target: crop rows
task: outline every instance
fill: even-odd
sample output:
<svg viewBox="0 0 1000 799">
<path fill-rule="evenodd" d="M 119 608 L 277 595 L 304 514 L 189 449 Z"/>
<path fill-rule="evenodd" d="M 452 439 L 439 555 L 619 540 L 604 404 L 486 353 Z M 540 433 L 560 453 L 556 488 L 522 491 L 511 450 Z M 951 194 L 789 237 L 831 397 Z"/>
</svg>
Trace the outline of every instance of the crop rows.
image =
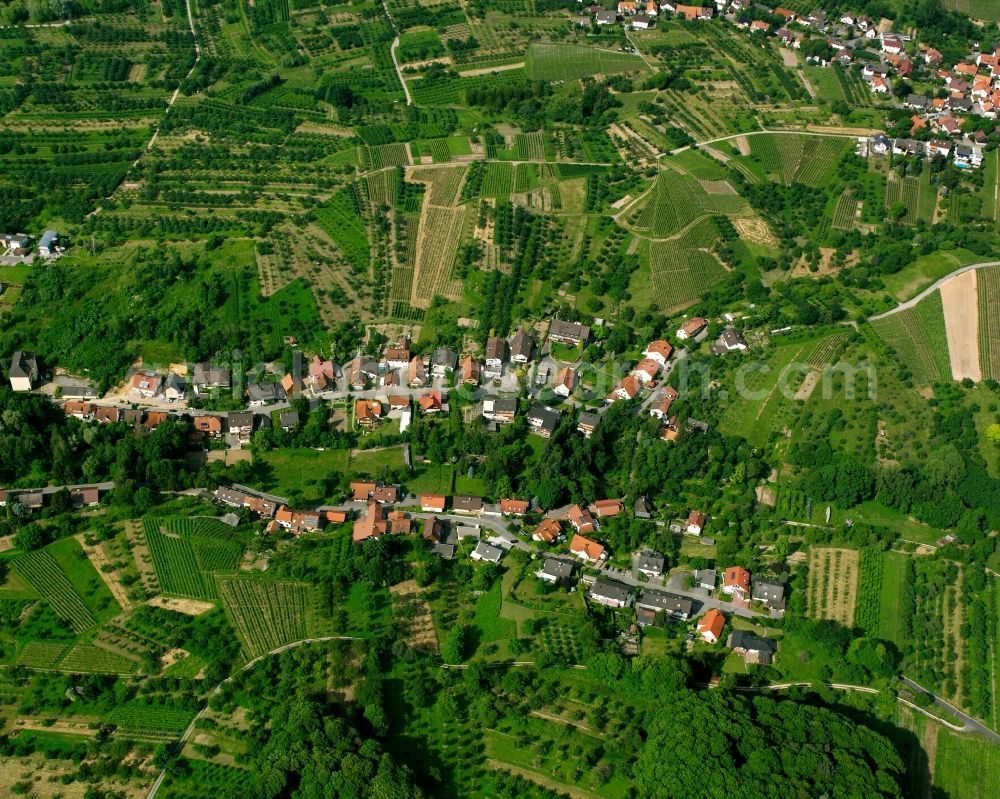
<svg viewBox="0 0 1000 799">
<path fill-rule="evenodd" d="M 846 333 L 838 333 L 829 336 L 821 340 L 807 359 L 808 364 L 818 369 L 822 369 L 833 360 L 848 337 Z"/>
<path fill-rule="evenodd" d="M 151 734 L 155 735 L 159 734 L 174 737 L 183 732 L 189 724 L 193 713 L 187 710 L 174 708 L 129 704 L 116 707 L 107 717 L 108 723 L 115 725 L 124 732 L 144 735 Z"/>
<path fill-rule="evenodd" d="M 513 191 L 516 193 L 530 191 L 537 186 L 538 178 L 538 172 L 537 165 L 532 163 L 522 163 L 515 166 Z"/>
<path fill-rule="evenodd" d="M 370 259 L 369 242 L 363 219 L 359 215 L 352 192 L 348 187 L 334 194 L 326 204 L 317 208 L 312 212 L 317 223 L 322 229 L 344 253 L 348 260 L 360 268 L 367 269 Z"/>
<path fill-rule="evenodd" d="M 214 599 L 214 591 L 197 566 L 197 557 L 191 542 L 185 538 L 164 535 L 159 528 L 159 520 L 147 518 L 144 522 L 145 536 L 161 590 L 165 594 L 197 599 Z"/>
<path fill-rule="evenodd" d="M 36 551 L 17 558 L 14 562 L 14 568 L 42 598 L 46 600 L 59 617 L 69 622 L 77 633 L 94 626 L 96 620 L 81 597 L 75 590 L 60 566 L 48 552 Z"/>
<path fill-rule="evenodd" d="M 398 185 L 398 174 L 396 169 L 388 169 L 370 175 L 365 178 L 368 200 L 374 206 L 384 205 L 390 207 L 395 203 Z"/>
<path fill-rule="evenodd" d="M 35 668 L 54 668 L 68 649 L 67 644 L 34 641 L 30 641 L 25 644 L 21 650 L 16 661 L 18 665 Z"/>
<path fill-rule="evenodd" d="M 409 165 L 409 160 L 405 144 L 401 143 L 388 144 L 371 146 L 363 146 L 359 148 L 360 164 L 362 171 L 376 171 L 390 166 Z"/>
<path fill-rule="evenodd" d="M 306 614 L 307 596 L 306 587 L 300 584 L 236 579 L 224 581 L 221 587 L 221 597 L 232 619 L 236 630 L 249 657 L 255 657 L 284 644 L 303 639 L 307 636 Z"/>
<path fill-rule="evenodd" d="M 808 588 L 808 603 L 809 613 L 813 618 L 829 619 L 848 626 L 854 621 L 858 582 L 858 554 L 856 550 L 833 548 L 814 548 L 809 553 Z"/>
<path fill-rule="evenodd" d="M 518 159 L 523 160 L 527 160 L 540 161 L 545 159 L 543 136 L 542 132 L 535 132 L 531 133 L 521 133 L 515 134 L 514 139 L 515 151 Z"/>
<path fill-rule="evenodd" d="M 843 155 L 850 143 L 850 139 L 829 137 L 813 137 L 805 140 L 798 162 L 789 182 L 797 182 L 815 188 L 820 186 L 826 177 Z"/>
<path fill-rule="evenodd" d="M 419 229 L 414 280 L 415 287 L 414 304 L 421 305 L 428 304 L 435 295 L 451 297 L 461 294 L 461 283 L 452 279 L 452 272 L 465 221 L 465 207 L 451 208 L 429 206 L 424 212 Z"/>
<path fill-rule="evenodd" d="M 883 566 L 882 552 L 874 547 L 868 547 L 860 551 L 857 597 L 854 616 L 854 625 L 863 629 L 868 636 L 877 637 L 879 628 L 880 612 L 880 600 Z"/>
<path fill-rule="evenodd" d="M 726 272 L 716 257 L 711 253 L 699 248 L 707 246 L 715 240 L 716 229 L 711 220 L 706 219 L 696 224 L 679 239 L 651 242 L 649 250 L 649 261 L 654 294 L 661 310 L 666 311 L 682 307 L 695 301 L 710 287 L 724 278 Z"/>
<path fill-rule="evenodd" d="M 857 210 L 858 203 L 850 190 L 845 190 L 839 198 L 833 215 L 832 226 L 834 229 L 845 230 L 853 229 Z"/>
<path fill-rule="evenodd" d="M 990 267 L 977 271 L 977 295 L 979 311 L 979 348 L 982 378 L 1000 380 L 1000 267 Z"/>
<path fill-rule="evenodd" d="M 574 45 L 546 44 L 531 44 L 528 53 L 528 67 L 532 78 L 536 80 L 565 81 L 575 80 L 600 73 L 605 75 L 623 72 L 638 72 L 645 69 L 645 64 L 638 56 Z"/>
<path fill-rule="evenodd" d="M 482 184 L 480 191 L 481 196 L 488 197 L 509 197 L 513 189 L 513 166 L 508 163 L 489 162 L 485 166 Z"/>
<path fill-rule="evenodd" d="M 912 375 L 914 381 L 919 385 L 928 385 L 942 378 L 943 372 L 926 326 L 925 318 L 919 306 L 906 309 L 890 316 L 874 321 L 873 325 L 876 332 L 896 353 L 899 359 Z M 932 302 L 936 297 L 937 309 L 941 307 L 940 293 L 936 293 L 921 303 Z M 947 341 L 938 342 L 939 347 L 947 348 Z M 947 358 L 946 351 L 943 358 Z"/>
<path fill-rule="evenodd" d="M 725 214 L 738 212 L 745 204 L 745 200 L 737 194 L 708 194 L 697 180 L 687 175 L 680 175 L 671 171 L 662 173 L 636 223 L 639 228 L 651 228 L 653 235 L 660 237 L 675 233 L 693 220 L 702 212 L 720 213 Z"/>
<path fill-rule="evenodd" d="M 452 207 L 456 204 L 459 192 L 468 167 L 452 166 L 415 171 L 415 179 L 430 186 L 427 201 L 430 206 Z"/>
<path fill-rule="evenodd" d="M 890 177 L 886 183 L 886 195 L 885 204 L 887 209 L 896 203 L 901 203 L 906 209 L 906 214 L 902 220 L 909 224 L 916 224 L 918 217 L 919 189 L 919 179 L 915 177 L 905 177 L 901 178 Z"/>
<path fill-rule="evenodd" d="M 161 520 L 161 524 L 164 529 L 187 537 L 210 538 L 216 538 L 224 540 L 232 540 L 237 536 L 234 528 L 216 519 L 207 517 L 169 517 Z"/>
<path fill-rule="evenodd" d="M 107 674 L 114 674 L 131 673 L 137 670 L 138 662 L 123 655 L 83 642 L 79 642 L 65 655 L 59 663 L 60 670 L 75 672 L 89 672 Z"/>
</svg>

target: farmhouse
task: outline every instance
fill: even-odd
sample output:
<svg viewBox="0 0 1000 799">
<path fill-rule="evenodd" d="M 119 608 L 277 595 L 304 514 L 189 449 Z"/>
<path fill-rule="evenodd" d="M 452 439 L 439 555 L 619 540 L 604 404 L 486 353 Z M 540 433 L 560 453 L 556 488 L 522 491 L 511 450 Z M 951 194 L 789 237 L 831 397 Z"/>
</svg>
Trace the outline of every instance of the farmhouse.
<svg viewBox="0 0 1000 799">
<path fill-rule="evenodd" d="M 633 600 L 631 587 L 619 582 L 599 577 L 594 583 L 589 592 L 590 599 L 606 607 L 623 608 L 631 604 Z"/>
<path fill-rule="evenodd" d="M 725 617 L 719 610 L 712 608 L 699 621 L 697 627 L 697 631 L 705 641 L 711 644 L 715 644 L 721 636 L 725 623 Z"/>
<path fill-rule="evenodd" d="M 352 537 L 355 542 L 365 541 L 386 534 L 388 530 L 388 522 L 385 509 L 379 504 L 373 501 L 368 504 L 366 515 L 357 519 L 354 524 Z"/>
</svg>

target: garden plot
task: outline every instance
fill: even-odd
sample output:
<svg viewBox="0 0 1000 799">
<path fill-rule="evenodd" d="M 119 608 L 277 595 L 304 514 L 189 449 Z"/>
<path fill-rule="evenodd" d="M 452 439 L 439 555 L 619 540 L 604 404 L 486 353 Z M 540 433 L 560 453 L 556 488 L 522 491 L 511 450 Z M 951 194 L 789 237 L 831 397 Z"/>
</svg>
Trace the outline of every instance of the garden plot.
<svg viewBox="0 0 1000 799">
<path fill-rule="evenodd" d="M 849 627 L 854 623 L 857 594 L 859 555 L 858 550 L 837 548 L 813 548 L 809 553 L 808 614 L 814 618 L 833 620 Z"/>
</svg>

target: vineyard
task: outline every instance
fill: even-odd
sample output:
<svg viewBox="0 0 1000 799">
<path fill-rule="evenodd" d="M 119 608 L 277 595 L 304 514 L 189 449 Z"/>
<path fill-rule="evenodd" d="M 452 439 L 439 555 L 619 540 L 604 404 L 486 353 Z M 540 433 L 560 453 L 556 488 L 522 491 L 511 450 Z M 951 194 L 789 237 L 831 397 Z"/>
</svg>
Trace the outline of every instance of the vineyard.
<svg viewBox="0 0 1000 799">
<path fill-rule="evenodd" d="M 814 349 L 807 359 L 807 363 L 817 369 L 822 369 L 828 365 L 832 365 L 835 361 L 847 340 L 847 333 L 835 333 L 819 341 Z"/>
<path fill-rule="evenodd" d="M 903 365 L 907 368 L 918 385 L 928 385 L 951 374 L 940 292 L 935 292 L 915 306 L 872 322 L 875 331 L 896 353 Z"/>
<path fill-rule="evenodd" d="M 307 587 L 301 584 L 251 580 L 247 579 L 224 580 L 221 584 L 220 595 L 226 610 L 248 655 L 252 658 L 285 644 L 307 637 Z"/>
<path fill-rule="evenodd" d="M 455 166 L 438 168 L 413 170 L 412 179 L 428 185 L 427 203 L 432 206 L 453 207 L 457 203 L 464 179 L 469 167 L 465 166 Z"/>
<path fill-rule="evenodd" d="M 527 70 L 532 79 L 548 81 L 572 81 L 599 73 L 606 75 L 627 72 L 640 72 L 648 69 L 640 56 L 576 45 L 546 44 L 531 44 L 528 49 Z"/>
<path fill-rule="evenodd" d="M 674 234 L 703 214 L 709 213 L 726 214 L 736 214 L 746 206 L 746 201 L 740 195 L 733 193 L 709 193 L 699 181 L 689 175 L 676 173 L 672 171 L 663 171 L 659 177 L 645 204 L 634 223 L 637 228 L 650 230 L 653 236 L 664 237 Z"/>
<path fill-rule="evenodd" d="M 858 586 L 859 554 L 857 550 L 837 548 L 812 548 L 809 554 L 808 611 L 813 618 L 828 619 L 849 626 L 854 623 Z"/>
<path fill-rule="evenodd" d="M 49 552 L 42 550 L 21 556 L 13 561 L 13 568 L 52 608 L 59 617 L 70 623 L 75 632 L 81 632 L 95 625 L 96 619 L 81 596 L 76 592 L 66 574 Z"/>
<path fill-rule="evenodd" d="M 139 661 L 85 642 L 78 642 L 65 655 L 58 664 L 59 670 L 71 672 L 115 674 L 124 674 L 136 672 Z"/>
<path fill-rule="evenodd" d="M 183 709 L 153 705 L 145 705 L 134 701 L 115 708 L 107 717 L 107 723 L 114 725 L 125 734 L 146 739 L 175 739 L 186 729 L 194 713 Z"/>
<path fill-rule="evenodd" d="M 35 641 L 29 641 L 20 649 L 16 664 L 32 668 L 54 668 L 69 648 L 66 644 Z"/>
<path fill-rule="evenodd" d="M 854 626 L 862 628 L 867 636 L 878 637 L 880 620 L 880 602 L 883 568 L 883 553 L 878 548 L 866 547 L 860 551 L 858 573 L 857 599 L 853 621 Z"/>
<path fill-rule="evenodd" d="M 360 147 L 358 151 L 361 170 L 366 172 L 379 170 L 389 167 L 409 165 L 409 158 L 406 145 L 402 143 Z"/>
<path fill-rule="evenodd" d="M 820 186 L 851 144 L 849 139 L 834 137 L 814 137 L 785 134 L 764 134 L 748 137 L 752 158 L 758 162 L 766 172 L 787 185 L 795 182 L 816 188 Z"/>
<path fill-rule="evenodd" d="M 490 162 L 485 165 L 480 192 L 480 196 L 487 197 L 507 198 L 513 190 L 514 178 L 513 164 L 499 162 Z"/>
<path fill-rule="evenodd" d="M 838 198 L 831 225 L 834 229 L 843 230 L 850 230 L 854 228 L 860 204 L 854 197 L 850 190 L 845 190 L 842 195 Z"/>
<path fill-rule="evenodd" d="M 335 193 L 325 205 L 319 206 L 311 212 L 316 222 L 341 250 L 350 262 L 359 268 L 367 270 L 370 259 L 369 242 L 364 222 L 360 216 L 356 196 L 350 186 Z"/>
<path fill-rule="evenodd" d="M 988 267 L 977 271 L 977 294 L 979 318 L 979 353 L 981 370 L 983 379 L 1000 380 L 1000 267 Z"/>
<path fill-rule="evenodd" d="M 660 308 L 665 312 L 681 308 L 697 300 L 702 293 L 725 277 L 726 271 L 716 256 L 707 250 L 718 238 L 718 231 L 712 220 L 706 218 L 693 225 L 678 239 L 650 242 L 648 253 L 653 293 Z"/>
<path fill-rule="evenodd" d="M 514 135 L 514 145 L 517 158 L 521 160 L 541 161 L 545 160 L 545 151 L 543 135 L 540 131 L 531 133 L 519 133 Z"/>
<path fill-rule="evenodd" d="M 434 296 L 439 295 L 455 299 L 461 296 L 462 282 L 453 277 L 453 270 L 459 245 L 465 225 L 466 211 L 465 207 L 449 208 L 426 205 L 422 214 L 419 227 L 411 303 L 416 307 L 427 308 Z"/>
<path fill-rule="evenodd" d="M 891 175 L 886 182 L 886 191 L 885 204 L 887 209 L 898 203 L 905 207 L 906 213 L 901 219 L 908 224 L 916 224 L 919 216 L 920 183 L 919 178 L 913 177 L 898 178 Z"/>
</svg>

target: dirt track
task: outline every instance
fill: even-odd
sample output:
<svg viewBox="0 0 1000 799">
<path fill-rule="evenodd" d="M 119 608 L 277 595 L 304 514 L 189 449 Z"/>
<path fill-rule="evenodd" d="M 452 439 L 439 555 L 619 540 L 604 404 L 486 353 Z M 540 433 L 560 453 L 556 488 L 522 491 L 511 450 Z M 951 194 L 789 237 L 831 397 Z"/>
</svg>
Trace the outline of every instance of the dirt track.
<svg viewBox="0 0 1000 799">
<path fill-rule="evenodd" d="M 947 341 L 953 379 L 961 380 L 967 377 L 977 382 L 981 380 L 979 353 L 977 286 L 977 274 L 974 269 L 960 274 L 942 284 L 940 289 L 947 335 Z"/>
</svg>

